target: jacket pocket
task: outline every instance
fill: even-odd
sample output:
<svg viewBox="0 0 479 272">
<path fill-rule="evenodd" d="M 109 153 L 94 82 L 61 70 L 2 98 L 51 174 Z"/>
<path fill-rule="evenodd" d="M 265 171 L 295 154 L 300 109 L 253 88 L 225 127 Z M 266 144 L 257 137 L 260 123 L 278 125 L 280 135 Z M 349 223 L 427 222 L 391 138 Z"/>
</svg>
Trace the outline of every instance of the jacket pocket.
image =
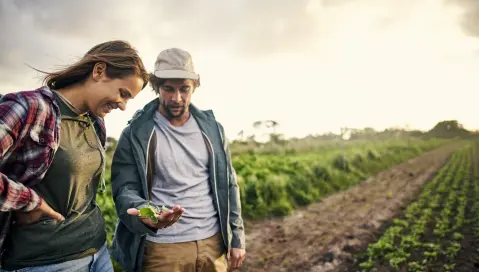
<svg viewBox="0 0 479 272">
<path fill-rule="evenodd" d="M 229 175 L 228 170 L 227 163 L 224 159 L 219 156 L 221 155 L 216 155 L 217 178 L 218 188 L 221 190 L 227 190 L 229 187 Z"/>
<path fill-rule="evenodd" d="M 56 144 L 54 138 L 54 136 L 50 133 L 44 131 L 40 129 L 32 129 L 29 134 L 30 138 L 36 146 L 37 145 L 44 147 L 51 147 L 49 148 L 54 149 L 56 148 Z"/>
<path fill-rule="evenodd" d="M 34 159 L 37 164 L 26 164 L 26 171 L 32 175 L 40 177 L 44 174 L 49 167 L 53 159 L 57 145 L 54 136 L 50 133 L 43 130 L 33 129 L 29 133 L 29 139 L 23 147 L 24 151 L 21 153 L 26 154 L 33 153 L 35 154 Z"/>
</svg>

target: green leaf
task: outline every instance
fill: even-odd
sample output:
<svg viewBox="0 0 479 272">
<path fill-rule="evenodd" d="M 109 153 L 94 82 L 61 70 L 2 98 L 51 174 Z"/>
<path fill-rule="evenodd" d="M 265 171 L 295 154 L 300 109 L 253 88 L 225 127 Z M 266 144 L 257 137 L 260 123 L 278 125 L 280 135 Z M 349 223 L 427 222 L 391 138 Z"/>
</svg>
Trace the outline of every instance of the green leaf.
<svg viewBox="0 0 479 272">
<path fill-rule="evenodd" d="M 153 207 L 149 206 L 142 208 L 140 208 L 139 213 L 139 214 L 141 217 L 145 217 L 151 219 L 155 224 L 158 223 L 158 220 L 156 216 L 158 215 Z"/>
</svg>

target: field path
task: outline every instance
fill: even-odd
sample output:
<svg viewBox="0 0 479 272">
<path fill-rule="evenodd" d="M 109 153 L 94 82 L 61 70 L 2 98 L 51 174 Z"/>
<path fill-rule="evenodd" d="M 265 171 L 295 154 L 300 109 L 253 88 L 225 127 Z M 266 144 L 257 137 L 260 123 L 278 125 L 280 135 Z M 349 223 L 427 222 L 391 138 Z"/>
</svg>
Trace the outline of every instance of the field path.
<svg viewBox="0 0 479 272">
<path fill-rule="evenodd" d="M 399 214 L 411 201 L 415 199 L 423 185 L 443 166 L 453 151 L 457 149 L 458 144 L 453 144 L 425 153 L 420 156 L 386 170 L 350 189 L 330 196 L 319 202 L 298 210 L 291 215 L 280 219 L 274 219 L 257 222 L 249 222 L 246 226 L 247 259 L 239 271 L 334 271 L 341 263 L 351 261 L 351 252 L 355 252 L 374 240 L 387 221 Z"/>
</svg>

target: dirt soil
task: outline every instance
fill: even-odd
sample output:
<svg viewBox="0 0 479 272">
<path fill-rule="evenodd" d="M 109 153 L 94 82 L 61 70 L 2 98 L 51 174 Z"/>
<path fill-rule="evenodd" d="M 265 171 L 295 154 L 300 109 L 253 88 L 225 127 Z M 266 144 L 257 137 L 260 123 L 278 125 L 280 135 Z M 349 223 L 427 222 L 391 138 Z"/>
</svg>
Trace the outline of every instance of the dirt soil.
<svg viewBox="0 0 479 272">
<path fill-rule="evenodd" d="M 339 265 L 354 261 L 351 252 L 357 252 L 376 240 L 390 220 L 399 215 L 408 204 L 416 198 L 422 187 L 445 163 L 451 154 L 459 145 L 453 144 L 426 153 L 420 156 L 386 170 L 350 189 L 330 196 L 320 202 L 298 210 L 290 216 L 258 222 L 247 222 L 246 229 L 247 258 L 240 271 L 339 271 Z"/>
</svg>

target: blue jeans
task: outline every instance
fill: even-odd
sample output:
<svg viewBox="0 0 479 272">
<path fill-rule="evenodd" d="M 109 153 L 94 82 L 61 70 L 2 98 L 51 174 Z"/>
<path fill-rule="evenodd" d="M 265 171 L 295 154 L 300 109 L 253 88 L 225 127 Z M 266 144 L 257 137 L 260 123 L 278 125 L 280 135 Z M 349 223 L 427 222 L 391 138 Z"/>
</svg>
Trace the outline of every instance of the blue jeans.
<svg viewBox="0 0 479 272">
<path fill-rule="evenodd" d="M 98 252 L 93 255 L 88 256 L 80 259 L 68 261 L 56 264 L 39 266 L 22 268 L 18 270 L 14 270 L 14 272 L 109 272 L 114 271 L 113 268 L 109 252 L 105 242 L 105 244 Z M 0 272 L 7 272 L 7 270 L 0 269 Z"/>
</svg>

